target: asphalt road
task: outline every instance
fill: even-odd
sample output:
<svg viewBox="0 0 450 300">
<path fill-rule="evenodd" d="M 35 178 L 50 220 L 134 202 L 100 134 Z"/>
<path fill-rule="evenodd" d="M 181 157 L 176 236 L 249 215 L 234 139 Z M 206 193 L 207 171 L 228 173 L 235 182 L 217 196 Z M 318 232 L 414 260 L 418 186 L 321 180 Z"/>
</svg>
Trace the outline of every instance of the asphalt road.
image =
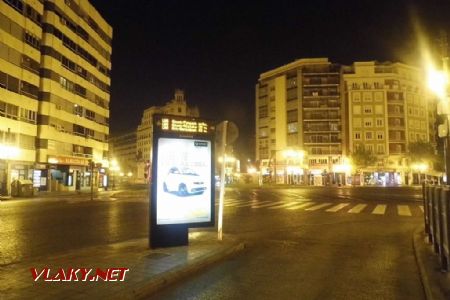
<svg viewBox="0 0 450 300">
<path fill-rule="evenodd" d="M 313 188 L 292 190 L 232 191 L 228 193 L 225 210 L 224 231 L 238 236 L 247 241 L 248 247 L 242 254 L 212 267 L 151 297 L 151 299 L 425 299 L 412 248 L 412 232 L 423 220 L 419 189 L 345 188 Z M 269 204 L 260 204 L 268 200 Z"/>
<path fill-rule="evenodd" d="M 152 299 L 387 299 L 424 299 L 422 288 L 412 250 L 412 231 L 423 222 L 421 190 L 412 188 L 311 188 L 293 189 L 227 189 L 224 216 L 224 232 L 238 237 L 247 242 L 248 247 L 242 254 L 217 264 L 192 277 L 153 296 Z M 131 195 L 127 194 L 91 201 L 86 196 L 63 199 L 35 199 L 19 201 L 4 201 L 0 203 L 0 266 L 45 255 L 60 254 L 68 250 L 144 237 L 148 236 L 148 199 L 140 192 Z"/>
</svg>

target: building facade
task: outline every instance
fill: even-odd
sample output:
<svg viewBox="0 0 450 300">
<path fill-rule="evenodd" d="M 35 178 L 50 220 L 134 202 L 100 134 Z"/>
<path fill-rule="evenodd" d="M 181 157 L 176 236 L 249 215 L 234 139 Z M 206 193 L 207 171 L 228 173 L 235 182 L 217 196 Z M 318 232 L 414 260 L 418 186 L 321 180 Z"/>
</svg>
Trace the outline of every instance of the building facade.
<svg viewBox="0 0 450 300">
<path fill-rule="evenodd" d="M 25 3 L 21 1 L 0 1 L 0 7 L 0 63 L 1 67 L 0 74 L 0 194 L 8 196 L 11 192 L 11 183 L 16 180 L 27 180 L 32 178 L 36 154 L 36 147 L 35 143 L 38 132 L 37 122 L 38 118 L 40 75 L 40 40 L 42 35 L 43 15 L 44 7 L 41 1 L 29 1 Z"/>
<path fill-rule="evenodd" d="M 430 143 L 436 147 L 435 104 L 428 96 L 422 71 L 417 68 L 400 63 L 356 62 L 350 66 L 344 66 L 332 63 L 325 58 L 300 59 L 286 65 L 261 74 L 256 87 L 256 158 L 260 163 L 261 171 L 266 181 L 278 183 L 322 185 L 327 184 L 371 184 L 394 185 L 418 183 L 418 174 L 408 157 L 409 145 L 420 141 Z M 376 164 L 361 169 L 350 170 L 351 154 L 361 147 L 376 156 Z M 353 173 L 362 174 L 359 178 L 349 176 Z"/>
<path fill-rule="evenodd" d="M 176 88 L 173 100 L 168 101 L 164 106 L 153 106 L 144 110 L 142 117 L 141 122 L 138 126 L 136 135 L 137 137 L 137 142 L 136 151 L 138 165 L 137 168 L 137 180 L 143 181 L 147 180 L 150 173 L 150 164 L 152 159 L 153 131 L 153 114 L 166 114 L 184 116 L 199 117 L 199 111 L 197 107 L 189 107 L 186 101 L 184 91 Z"/>
<path fill-rule="evenodd" d="M 327 58 L 301 59 L 289 64 L 261 74 L 256 89 L 256 157 L 265 166 L 265 175 L 270 177 L 271 182 L 282 183 L 297 183 L 321 185 L 343 181 L 341 171 L 336 168 L 342 164 L 346 154 L 345 142 L 346 138 L 345 127 L 345 105 L 342 81 L 342 69 L 339 65 L 329 62 Z"/>
<path fill-rule="evenodd" d="M 434 115 L 429 113 L 435 111 L 435 105 L 428 95 L 422 70 L 402 63 L 381 63 L 370 61 L 368 62 L 356 62 L 351 66 L 345 68 L 344 78 L 346 86 L 346 95 L 349 106 L 349 149 L 351 153 L 361 146 L 378 157 L 375 166 L 367 167 L 359 171 L 365 174 L 364 179 L 365 183 L 389 185 L 418 183 L 412 174 L 417 173 L 412 166 L 408 158 L 409 144 L 420 141 L 429 142 L 435 146 L 435 120 Z"/>
<path fill-rule="evenodd" d="M 0 164 L 0 179 L 3 189 L 9 186 L 12 179 L 33 179 L 34 187 L 44 190 L 71 190 L 88 188 L 92 179 L 95 186 L 102 187 L 106 182 L 106 171 L 108 160 L 109 113 L 112 28 L 107 23 L 87 0 L 24 1 L 20 0 L 5 0 L 0 3 L 1 30 L 4 37 L 0 42 L 2 63 L 0 101 L 0 107 L 4 107 L 4 115 L 0 117 L 0 132 L 4 149 L 17 149 L 6 155 L 8 164 Z M 96 166 L 94 173 L 89 167 L 91 161 Z M 4 180 L 5 169 L 11 178 Z"/>
</svg>

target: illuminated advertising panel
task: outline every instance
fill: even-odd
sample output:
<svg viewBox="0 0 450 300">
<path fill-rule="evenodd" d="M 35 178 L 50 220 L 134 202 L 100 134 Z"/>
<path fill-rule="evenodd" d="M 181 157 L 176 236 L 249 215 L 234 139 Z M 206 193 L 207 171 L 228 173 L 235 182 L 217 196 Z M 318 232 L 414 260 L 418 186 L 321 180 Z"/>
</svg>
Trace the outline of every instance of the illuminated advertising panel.
<svg viewBox="0 0 450 300">
<path fill-rule="evenodd" d="M 214 163 L 214 126 L 208 121 L 196 118 L 166 115 L 153 115 L 153 153 L 151 165 L 152 173 L 150 205 L 150 247 L 182 245 L 187 244 L 188 238 L 187 227 L 195 227 L 214 226 L 215 217 L 214 207 L 215 189 L 213 185 Z"/>
<path fill-rule="evenodd" d="M 211 141 L 207 140 L 196 139 L 158 138 L 157 171 L 157 183 L 156 224 L 160 225 L 165 224 L 174 224 L 197 223 L 211 222 Z"/>
</svg>

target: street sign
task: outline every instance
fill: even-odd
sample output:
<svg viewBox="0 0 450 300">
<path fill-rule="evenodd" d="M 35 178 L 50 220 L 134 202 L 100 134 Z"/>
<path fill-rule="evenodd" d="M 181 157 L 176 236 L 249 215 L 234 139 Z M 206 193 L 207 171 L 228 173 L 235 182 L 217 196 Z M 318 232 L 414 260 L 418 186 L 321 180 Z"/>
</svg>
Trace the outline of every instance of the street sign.
<svg viewBox="0 0 450 300">
<path fill-rule="evenodd" d="M 171 246 L 188 245 L 188 227 L 197 227 L 214 226 L 215 191 L 214 184 L 214 128 L 209 121 L 195 118 L 167 115 L 153 115 L 153 145 L 152 178 L 150 206 L 150 235 L 149 239 L 151 248 Z"/>
</svg>

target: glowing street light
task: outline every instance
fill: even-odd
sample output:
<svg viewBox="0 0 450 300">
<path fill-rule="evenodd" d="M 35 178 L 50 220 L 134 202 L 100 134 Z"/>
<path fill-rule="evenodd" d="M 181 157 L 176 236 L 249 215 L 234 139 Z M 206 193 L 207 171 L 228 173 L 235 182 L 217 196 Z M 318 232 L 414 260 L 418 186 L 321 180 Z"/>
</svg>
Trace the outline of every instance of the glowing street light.
<svg viewBox="0 0 450 300">
<path fill-rule="evenodd" d="M 11 173 L 10 160 L 15 159 L 17 159 L 20 155 L 20 148 L 10 145 L 0 144 L 0 159 L 1 159 L 5 160 L 6 164 L 7 175 L 6 182 L 6 190 L 8 197 L 11 193 Z"/>
<path fill-rule="evenodd" d="M 447 72 L 435 69 L 435 67 L 431 64 L 429 64 L 427 68 L 428 88 L 441 100 L 447 100 L 447 89 L 449 82 L 449 80 Z"/>
</svg>

